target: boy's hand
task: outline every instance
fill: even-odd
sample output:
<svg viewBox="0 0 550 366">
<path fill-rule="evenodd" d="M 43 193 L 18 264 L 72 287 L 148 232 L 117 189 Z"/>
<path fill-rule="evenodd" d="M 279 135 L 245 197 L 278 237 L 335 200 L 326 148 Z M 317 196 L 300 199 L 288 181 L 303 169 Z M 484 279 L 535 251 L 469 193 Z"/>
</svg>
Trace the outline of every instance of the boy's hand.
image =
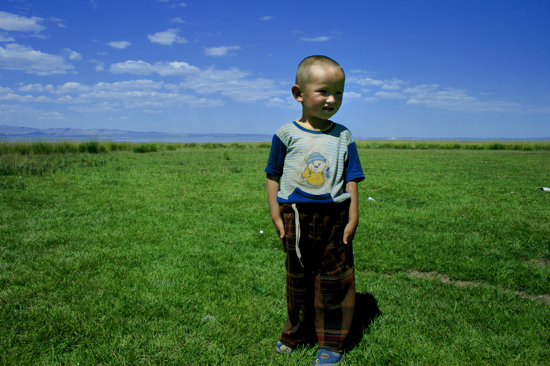
<svg viewBox="0 0 550 366">
<path fill-rule="evenodd" d="M 343 243 L 347 245 L 348 243 L 352 241 L 356 231 L 357 225 L 356 223 L 354 224 L 350 222 L 349 221 L 344 230 L 344 232 Z"/>
<path fill-rule="evenodd" d="M 281 239 L 284 238 L 284 233 L 285 233 L 283 220 L 282 219 L 279 205 L 277 202 L 277 195 L 279 188 L 279 183 L 280 177 L 271 175 L 267 175 L 266 184 L 266 189 L 268 201 L 270 207 L 271 217 L 277 231 L 278 235 Z"/>
<path fill-rule="evenodd" d="M 349 210 L 348 223 L 344 230 L 344 234 L 343 241 L 345 245 L 352 241 L 355 234 L 359 219 L 358 202 L 358 191 L 357 182 L 352 180 L 346 183 L 346 189 L 350 194 L 350 198 L 351 200 Z"/>
<path fill-rule="evenodd" d="M 280 215 L 279 214 L 278 218 L 274 218 L 272 217 L 273 222 L 277 231 L 278 235 L 281 239 L 283 239 L 285 235 L 284 224 L 282 219 Z"/>
</svg>

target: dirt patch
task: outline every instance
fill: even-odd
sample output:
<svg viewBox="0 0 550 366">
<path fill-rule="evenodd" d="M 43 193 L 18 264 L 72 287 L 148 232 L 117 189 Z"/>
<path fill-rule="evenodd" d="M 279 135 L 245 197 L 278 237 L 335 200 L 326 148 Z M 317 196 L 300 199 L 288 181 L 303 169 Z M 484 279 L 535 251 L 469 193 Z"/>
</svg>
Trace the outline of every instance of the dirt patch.
<svg viewBox="0 0 550 366">
<path fill-rule="evenodd" d="M 526 263 L 540 267 L 549 267 L 550 265 L 550 259 L 541 257 L 539 258 L 535 258 L 531 259 Z"/>
<path fill-rule="evenodd" d="M 449 277 L 443 274 L 435 272 L 423 272 L 415 270 L 411 270 L 407 275 L 411 277 L 418 278 L 434 280 L 438 280 L 446 284 L 456 285 L 460 287 L 476 287 L 481 285 L 481 283 L 473 281 L 467 281 L 453 280 Z M 507 289 L 500 289 L 500 291 L 504 293 L 513 294 L 519 297 L 527 298 L 533 301 L 541 301 L 550 306 L 550 294 L 535 295 L 531 295 L 527 293 L 520 291 L 514 291 Z M 550 261 L 546 259 L 546 265 L 550 265 Z"/>
<path fill-rule="evenodd" d="M 480 284 L 472 281 L 467 281 L 453 280 L 449 277 L 445 275 L 435 272 L 422 272 L 415 270 L 408 272 L 408 276 L 412 277 L 428 279 L 436 279 L 446 284 L 454 284 L 460 287 L 476 287 Z"/>
</svg>

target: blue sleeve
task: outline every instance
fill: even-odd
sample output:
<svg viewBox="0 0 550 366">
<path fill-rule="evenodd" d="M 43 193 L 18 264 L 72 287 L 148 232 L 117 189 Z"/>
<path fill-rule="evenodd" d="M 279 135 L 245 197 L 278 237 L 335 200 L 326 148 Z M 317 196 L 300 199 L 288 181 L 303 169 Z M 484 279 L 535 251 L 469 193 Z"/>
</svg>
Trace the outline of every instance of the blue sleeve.
<svg viewBox="0 0 550 366">
<path fill-rule="evenodd" d="M 357 180 L 358 182 L 364 180 L 365 178 L 360 161 L 357 149 L 355 142 L 352 142 L 348 147 L 348 159 L 346 163 L 345 170 L 345 183 L 346 183 L 352 180 Z"/>
<path fill-rule="evenodd" d="M 282 141 L 277 135 L 274 135 L 272 141 L 271 149 L 268 162 L 265 171 L 267 174 L 277 176 L 282 176 L 283 172 L 284 162 L 287 148 Z"/>
</svg>

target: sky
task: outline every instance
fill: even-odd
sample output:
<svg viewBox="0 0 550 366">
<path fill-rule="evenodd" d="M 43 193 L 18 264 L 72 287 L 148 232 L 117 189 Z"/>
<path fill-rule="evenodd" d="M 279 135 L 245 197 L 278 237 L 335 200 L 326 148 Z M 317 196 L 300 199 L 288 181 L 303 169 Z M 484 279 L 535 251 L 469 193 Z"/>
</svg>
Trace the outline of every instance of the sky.
<svg viewBox="0 0 550 366">
<path fill-rule="evenodd" d="M 117 129 L 143 132 L 272 134 L 283 124 L 300 118 L 301 106 L 291 96 L 297 64 L 309 55 L 326 55 L 340 63 L 347 75 L 343 105 L 332 120 L 348 127 L 356 138 L 550 138 L 550 0 L 353 0 L 348 1 L 168 0 L 3 0 L 0 6 L 0 125 L 41 128 Z"/>
</svg>

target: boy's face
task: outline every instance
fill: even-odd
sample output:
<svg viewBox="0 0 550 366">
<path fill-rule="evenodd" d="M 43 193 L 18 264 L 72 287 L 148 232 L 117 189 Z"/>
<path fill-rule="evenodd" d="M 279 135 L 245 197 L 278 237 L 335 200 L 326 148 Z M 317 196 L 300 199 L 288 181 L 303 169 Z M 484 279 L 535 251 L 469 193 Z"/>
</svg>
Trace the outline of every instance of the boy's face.
<svg viewBox="0 0 550 366">
<path fill-rule="evenodd" d="M 294 87 L 293 90 L 294 96 L 297 101 L 302 103 L 303 111 L 303 118 L 307 118 L 308 121 L 313 122 L 321 120 L 327 120 L 333 116 L 339 109 L 342 103 L 345 80 L 345 76 L 342 70 L 335 67 L 319 65 L 314 65 L 310 71 L 310 75 L 305 85 Z"/>
</svg>

